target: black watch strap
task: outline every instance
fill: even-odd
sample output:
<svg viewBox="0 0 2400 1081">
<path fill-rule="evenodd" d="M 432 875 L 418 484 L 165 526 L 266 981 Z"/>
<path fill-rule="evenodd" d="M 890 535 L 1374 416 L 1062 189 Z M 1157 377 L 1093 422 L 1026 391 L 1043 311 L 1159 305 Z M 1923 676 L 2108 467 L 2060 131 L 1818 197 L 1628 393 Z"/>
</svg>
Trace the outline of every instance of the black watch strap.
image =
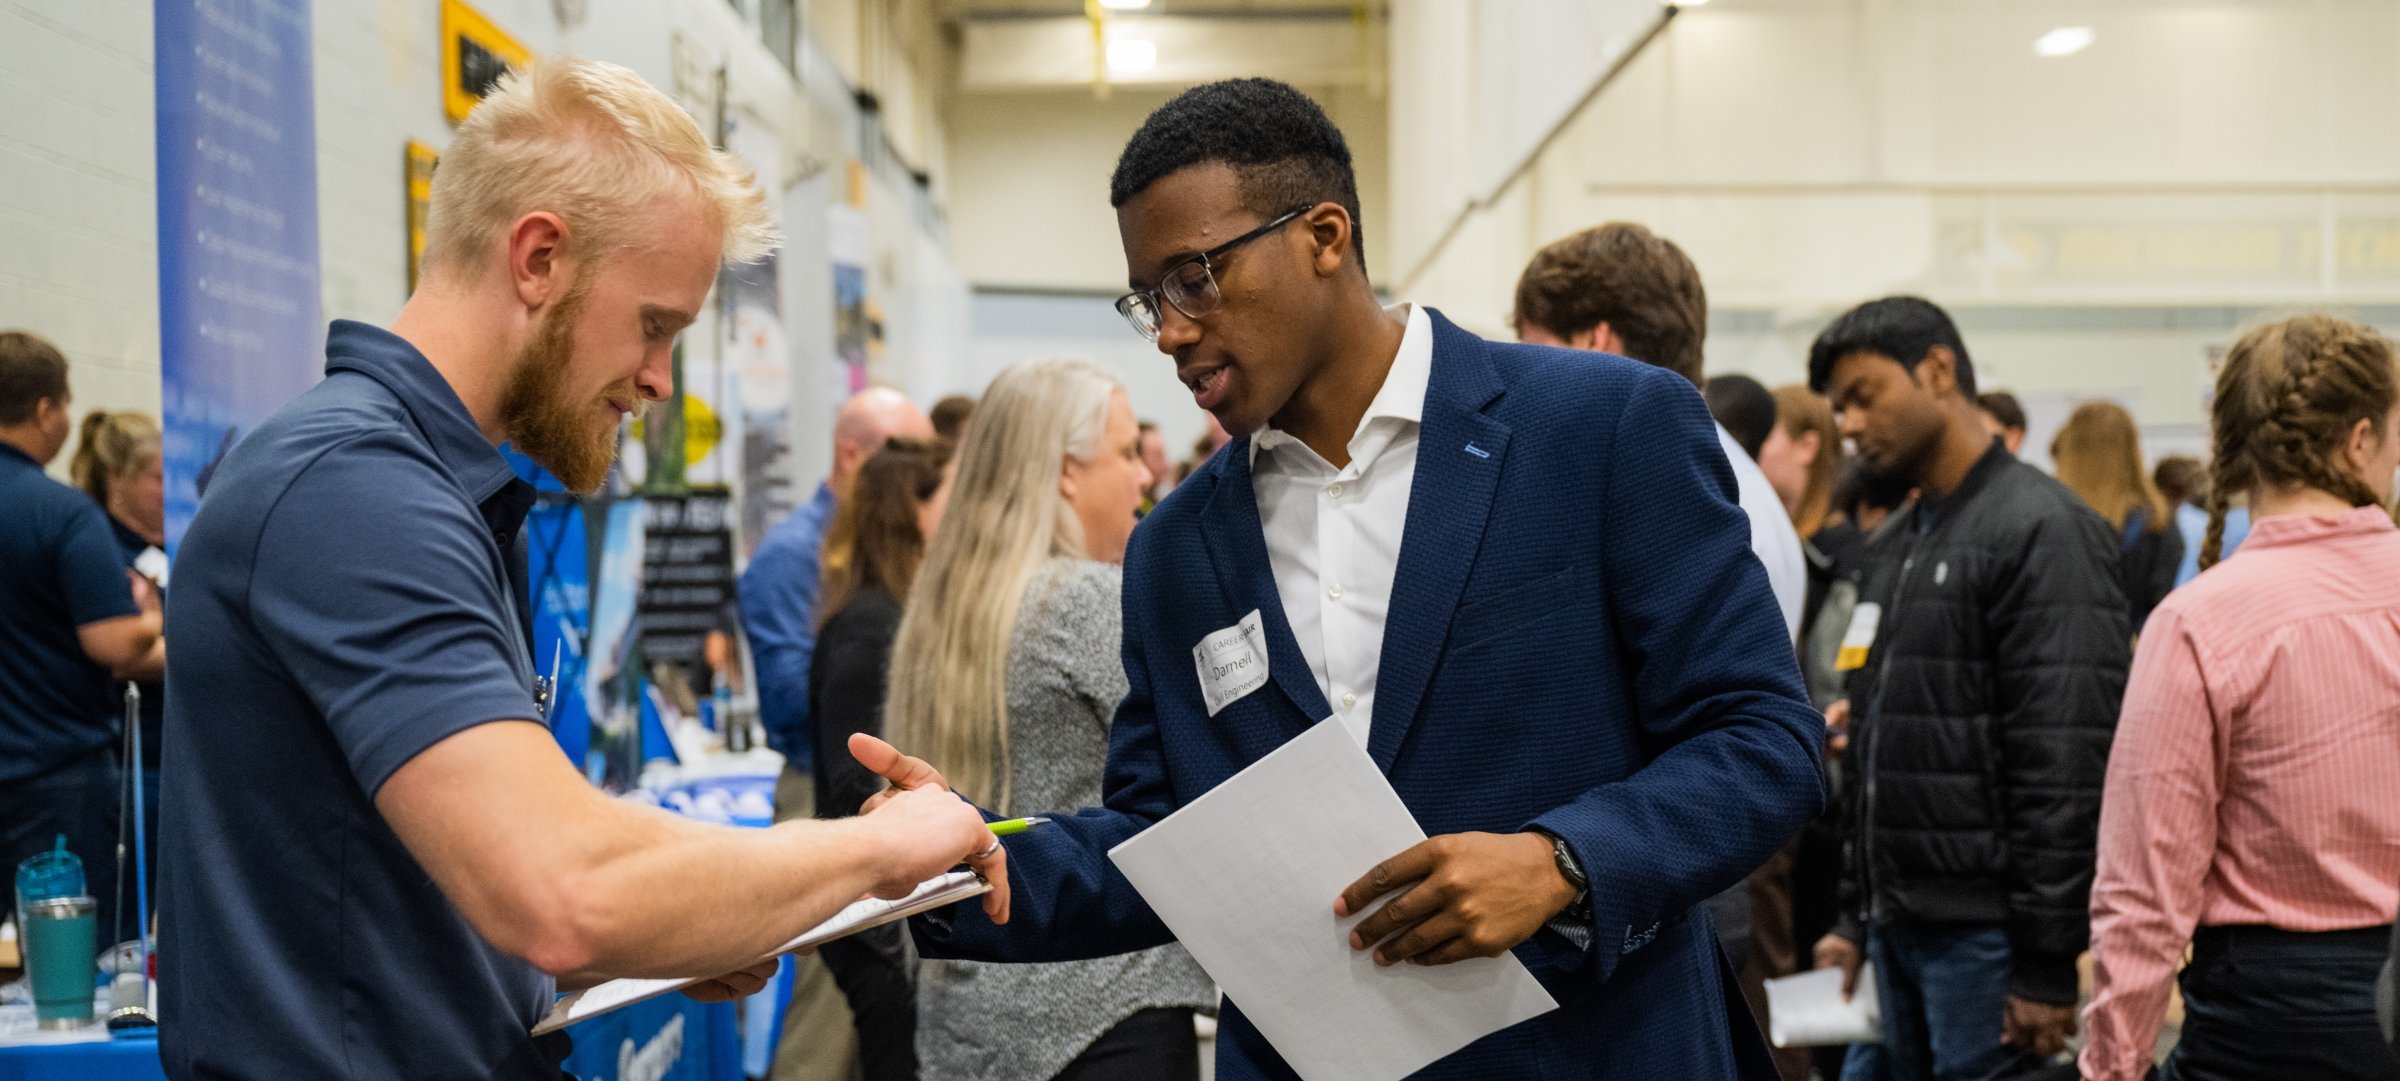
<svg viewBox="0 0 2400 1081">
<path fill-rule="evenodd" d="M 1547 830 L 1533 830 L 1551 841 L 1554 860 L 1561 875 L 1576 891 L 1576 897 L 1566 911 L 1567 915 L 1580 917 L 1589 913 L 1590 882 L 1566 841 L 1558 835 Z"/>
</svg>

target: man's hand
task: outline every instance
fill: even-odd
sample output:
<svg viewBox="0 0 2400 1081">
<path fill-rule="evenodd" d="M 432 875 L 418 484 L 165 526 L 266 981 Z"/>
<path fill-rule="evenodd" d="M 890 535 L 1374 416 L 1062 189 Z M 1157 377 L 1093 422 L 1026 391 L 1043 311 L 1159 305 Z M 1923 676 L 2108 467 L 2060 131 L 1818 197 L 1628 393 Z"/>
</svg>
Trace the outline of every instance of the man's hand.
<svg viewBox="0 0 2400 1081">
<path fill-rule="evenodd" d="M 1434 966 L 1476 957 L 1494 957 L 1523 942 L 1575 900 L 1576 891 L 1558 870 L 1551 840 L 1540 832 L 1513 834 L 1465 833 L 1433 837 L 1383 862 L 1348 887 L 1337 900 L 1334 913 L 1340 918 L 1365 910 L 1374 899 L 1394 891 L 1403 891 L 1355 927 L 1350 940 L 1353 949 L 1376 948 L 1375 963 L 1386 966 L 1404 961 Z"/>
<path fill-rule="evenodd" d="M 898 791 L 927 787 L 948 789 L 946 781 L 940 773 L 923 760 L 904 755 L 885 740 L 863 733 L 854 733 L 849 737 L 847 745 L 854 758 L 869 770 L 885 778 L 892 786 L 867 800 L 858 813 L 870 813 Z"/>
<path fill-rule="evenodd" d="M 138 611 L 143 617 L 157 617 L 163 615 L 163 608 L 156 584 L 151 579 L 135 570 L 128 569 L 126 573 L 130 590 Z"/>
<path fill-rule="evenodd" d="M 1851 703 L 1849 699 L 1843 698 L 1830 703 L 1823 712 L 1827 726 L 1825 756 L 1828 760 L 1839 760 L 1847 750 L 1850 741 L 1849 724 L 1851 713 Z"/>
<path fill-rule="evenodd" d="M 2032 1052 L 2043 1059 L 2052 1058 L 2064 1049 L 2078 1026 L 2073 1005 L 2060 1006 L 2036 1002 L 2010 995 L 2006 1000 L 2003 1043 Z"/>
<path fill-rule="evenodd" d="M 1864 961 L 1863 952 L 1858 944 L 1838 934 L 1829 933 L 1821 938 L 1814 947 L 1814 967 L 1818 969 L 1839 968 L 1842 972 L 1841 990 L 1844 1000 L 1849 1001 L 1853 996 Z"/>
<path fill-rule="evenodd" d="M 947 789 L 940 774 L 924 761 L 904 755 L 880 739 L 860 733 L 851 735 L 848 747 L 861 764 L 886 778 L 893 786 L 866 801 L 860 812 L 879 824 L 892 827 L 899 854 L 894 871 L 873 892 L 890 900 L 905 896 L 922 881 L 963 862 L 993 886 L 983 900 L 983 910 L 995 924 L 1005 924 L 1010 916 L 1006 851 L 973 806 Z"/>
<path fill-rule="evenodd" d="M 747 997 L 758 992 L 776 975 L 779 965 L 778 958 L 769 958 L 744 969 L 700 981 L 684 988 L 681 993 L 694 1000 L 706 1003 L 726 1002 Z"/>
</svg>

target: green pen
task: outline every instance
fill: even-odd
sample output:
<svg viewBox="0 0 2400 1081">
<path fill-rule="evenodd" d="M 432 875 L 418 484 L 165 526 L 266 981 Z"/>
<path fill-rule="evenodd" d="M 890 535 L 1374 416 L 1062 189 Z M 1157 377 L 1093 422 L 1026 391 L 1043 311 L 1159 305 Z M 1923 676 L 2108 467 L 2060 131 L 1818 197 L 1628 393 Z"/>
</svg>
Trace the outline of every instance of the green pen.
<svg viewBox="0 0 2400 1081">
<path fill-rule="evenodd" d="M 1005 837 L 1023 833 L 1037 826 L 1049 824 L 1051 819 L 1044 817 L 1030 817 L 995 821 L 988 823 L 989 831 L 997 837 Z"/>
</svg>

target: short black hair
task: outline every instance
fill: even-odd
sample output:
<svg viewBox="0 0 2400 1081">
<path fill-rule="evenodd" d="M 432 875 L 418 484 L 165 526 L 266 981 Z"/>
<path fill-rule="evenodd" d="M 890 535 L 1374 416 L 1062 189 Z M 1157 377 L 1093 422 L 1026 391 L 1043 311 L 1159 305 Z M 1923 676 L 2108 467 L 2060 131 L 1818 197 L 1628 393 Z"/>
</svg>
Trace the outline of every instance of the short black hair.
<svg viewBox="0 0 2400 1081">
<path fill-rule="evenodd" d="M 1979 394 L 1976 399 L 1979 408 L 1993 417 L 2005 429 L 2024 430 L 2027 426 L 2026 415 L 2020 402 L 2012 393 L 2004 390 L 1997 390 Z"/>
<path fill-rule="evenodd" d="M 1746 375 L 1730 374 L 1708 378 L 1702 391 L 1709 411 L 1750 457 L 1755 461 L 1777 422 L 1778 410 L 1774 396 L 1758 381 Z"/>
<path fill-rule="evenodd" d="M 1820 334 L 1810 348 L 1809 387 L 1820 395 L 1826 393 L 1832 370 L 1839 360 L 1855 352 L 1869 351 L 1892 358 L 1913 373 L 1933 346 L 1946 346 L 1955 358 L 1958 390 L 1972 402 L 1976 393 L 1972 363 L 1957 329 L 1945 311 L 1928 300 L 1913 296 L 1892 296 L 1864 303 L 1835 319 Z"/>
<path fill-rule="evenodd" d="M 1299 208 L 1332 201 L 1344 207 L 1352 219 L 1353 246 L 1363 265 L 1363 229 L 1352 155 L 1342 134 L 1313 99 L 1288 84 L 1264 78 L 1243 78 L 1205 84 L 1183 92 L 1151 114 L 1128 142 L 1111 179 L 1111 204 L 1119 208 L 1163 178 L 1190 166 L 1222 161 L 1237 173 L 1243 206 L 1266 221 Z"/>
<path fill-rule="evenodd" d="M 41 400 L 49 399 L 64 407 L 69 399 L 67 360 L 53 344 L 39 336 L 25 331 L 0 331 L 0 426 L 17 426 L 33 420 Z"/>
</svg>

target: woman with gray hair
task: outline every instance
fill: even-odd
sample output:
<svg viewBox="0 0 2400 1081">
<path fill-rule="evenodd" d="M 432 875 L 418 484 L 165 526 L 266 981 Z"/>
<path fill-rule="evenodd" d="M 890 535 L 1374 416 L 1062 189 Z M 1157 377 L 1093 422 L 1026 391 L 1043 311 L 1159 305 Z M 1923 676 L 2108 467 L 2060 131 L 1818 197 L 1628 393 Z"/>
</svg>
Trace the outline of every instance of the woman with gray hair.
<svg viewBox="0 0 2400 1081">
<path fill-rule="evenodd" d="M 1119 658 L 1121 564 L 1149 476 L 1139 457 L 1137 424 L 1123 388 L 1105 371 L 1079 360 L 1021 362 L 999 376 L 982 398 L 960 454 L 950 503 L 913 588 L 894 648 L 885 723 L 896 743 L 920 750 L 961 792 L 993 811 L 1012 817 L 1099 804 L 1110 721 L 1128 686 Z M 1214 986 L 1181 946 L 1169 946 L 1120 956 L 1033 966 L 926 960 L 919 975 L 917 1048 L 923 1076 L 995 1081 L 1198 1078 L 1193 1014 L 1215 1011 Z"/>
</svg>

